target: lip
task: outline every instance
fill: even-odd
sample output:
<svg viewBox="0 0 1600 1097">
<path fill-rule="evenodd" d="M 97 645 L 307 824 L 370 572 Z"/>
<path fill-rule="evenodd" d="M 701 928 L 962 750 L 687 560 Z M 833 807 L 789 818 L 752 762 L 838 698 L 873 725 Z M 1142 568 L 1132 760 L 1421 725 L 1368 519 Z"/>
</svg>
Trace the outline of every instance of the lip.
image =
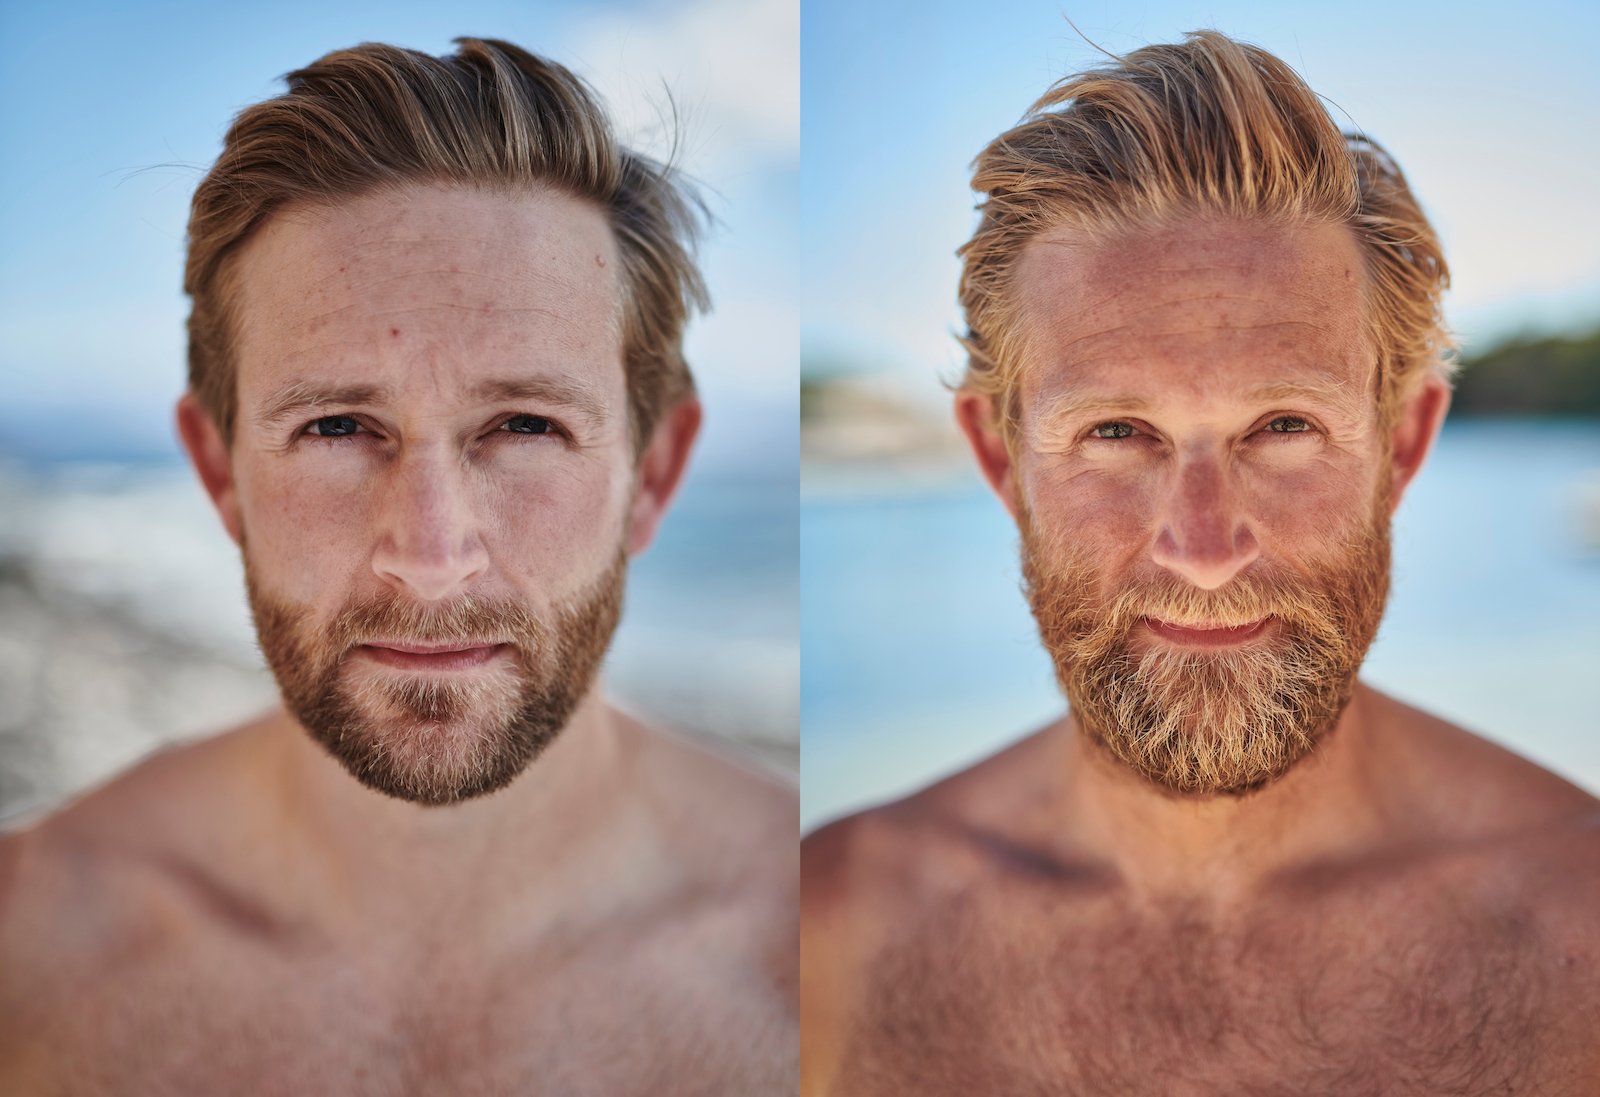
<svg viewBox="0 0 1600 1097">
<path fill-rule="evenodd" d="M 1148 631 L 1167 641 L 1196 647 L 1221 647 L 1230 646 L 1250 640 L 1262 634 L 1268 627 L 1273 619 L 1269 616 L 1252 623 L 1241 626 L 1226 626 L 1210 627 L 1177 625 L 1149 617 L 1144 618 L 1143 622 Z"/>
<path fill-rule="evenodd" d="M 409 643 L 371 643 L 358 646 L 357 652 L 377 662 L 400 669 L 440 671 L 466 670 L 485 665 L 495 658 L 510 645 L 499 643 L 467 646 L 451 645 L 428 645 Z"/>
</svg>

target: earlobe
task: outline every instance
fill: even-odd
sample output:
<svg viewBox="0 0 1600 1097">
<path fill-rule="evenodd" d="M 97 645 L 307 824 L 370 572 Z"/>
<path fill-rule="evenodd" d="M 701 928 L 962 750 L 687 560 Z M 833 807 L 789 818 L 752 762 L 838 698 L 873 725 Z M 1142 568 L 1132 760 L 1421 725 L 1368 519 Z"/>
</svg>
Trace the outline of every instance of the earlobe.
<svg viewBox="0 0 1600 1097">
<path fill-rule="evenodd" d="M 962 391 L 955 396 L 955 415 L 957 422 L 971 449 L 984 478 L 1014 519 L 1017 515 L 1014 472 L 1012 456 L 1001 433 L 994 398 L 987 395 Z"/>
<path fill-rule="evenodd" d="M 192 393 L 184 393 L 176 407 L 176 425 L 180 439 L 229 536 L 237 544 L 241 542 L 241 531 L 230 454 L 219 429 L 209 413 L 202 407 Z"/>
<path fill-rule="evenodd" d="M 1397 509 L 1404 491 L 1419 471 L 1437 436 L 1450 406 L 1452 391 L 1447 381 L 1431 376 L 1403 405 L 1396 420 L 1391 437 L 1391 458 L 1389 474 L 1391 478 L 1390 513 Z"/>
<path fill-rule="evenodd" d="M 638 462 L 635 490 L 630 514 L 627 550 L 630 556 L 644 551 L 652 541 L 663 517 L 682 480 L 702 419 L 702 409 L 698 399 L 690 395 L 669 408 L 658 423 Z"/>
</svg>

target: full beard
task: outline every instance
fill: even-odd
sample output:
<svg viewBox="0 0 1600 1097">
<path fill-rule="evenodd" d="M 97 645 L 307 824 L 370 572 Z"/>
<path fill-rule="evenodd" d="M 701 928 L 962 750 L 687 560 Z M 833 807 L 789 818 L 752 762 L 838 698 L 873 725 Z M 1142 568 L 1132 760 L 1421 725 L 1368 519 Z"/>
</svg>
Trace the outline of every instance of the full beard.
<svg viewBox="0 0 1600 1097">
<path fill-rule="evenodd" d="M 1378 630 L 1388 592 L 1390 561 L 1387 498 L 1380 494 L 1366 527 L 1301 574 L 1242 572 L 1216 591 L 1202 591 L 1166 571 L 1143 583 L 1127 584 L 1106 601 L 1099 572 L 1085 554 L 1056 549 L 1039 538 L 1022 510 L 1024 589 L 1078 726 L 1090 741 L 1161 790 L 1188 797 L 1247 794 L 1277 780 L 1328 736 L 1352 696 L 1359 667 Z M 1276 631 L 1224 649 L 1180 648 L 1147 635 L 1142 618 L 1242 625 L 1272 615 Z"/>
<path fill-rule="evenodd" d="M 541 619 L 516 601 L 465 596 L 448 603 L 421 606 L 393 593 L 347 605 L 320 631 L 309 612 L 266 591 L 245 557 L 246 586 L 261 648 L 291 712 L 318 743 L 366 787 L 420 805 L 446 805 L 487 794 L 508 785 L 553 742 L 591 686 L 620 617 L 627 557 L 620 550 L 597 582 Z M 349 656 L 362 643 L 382 639 L 422 644 L 504 642 L 510 645 L 514 671 L 499 666 L 459 676 L 401 673 L 348 665 Z"/>
</svg>

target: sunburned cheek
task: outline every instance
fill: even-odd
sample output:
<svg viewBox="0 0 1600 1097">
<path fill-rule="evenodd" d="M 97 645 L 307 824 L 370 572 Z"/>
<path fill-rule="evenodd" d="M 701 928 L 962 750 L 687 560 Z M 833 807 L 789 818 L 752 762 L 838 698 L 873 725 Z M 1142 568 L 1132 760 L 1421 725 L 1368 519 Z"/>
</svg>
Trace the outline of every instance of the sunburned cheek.
<svg viewBox="0 0 1600 1097">
<path fill-rule="evenodd" d="M 1253 494 L 1252 508 L 1258 520 L 1276 539 L 1295 544 L 1313 544 L 1337 535 L 1340 530 L 1357 528 L 1368 519 L 1370 511 L 1369 484 L 1349 471 L 1318 469 L 1300 475 L 1276 478 L 1269 484 L 1259 484 Z"/>
<path fill-rule="evenodd" d="M 1110 552 L 1114 546 L 1137 542 L 1152 522 L 1155 507 L 1153 486 L 1144 478 L 1104 469 L 1072 469 L 1064 466 L 1051 470 L 1042 470 L 1027 494 L 1036 525 L 1084 547 L 1103 546 Z"/>
</svg>

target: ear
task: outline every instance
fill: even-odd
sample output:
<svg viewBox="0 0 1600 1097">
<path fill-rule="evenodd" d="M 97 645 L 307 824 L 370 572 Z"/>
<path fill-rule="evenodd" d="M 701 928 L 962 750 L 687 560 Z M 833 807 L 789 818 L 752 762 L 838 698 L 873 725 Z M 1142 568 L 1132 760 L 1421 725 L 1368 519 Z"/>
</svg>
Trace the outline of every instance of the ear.
<svg viewBox="0 0 1600 1097">
<path fill-rule="evenodd" d="M 633 556 L 643 552 L 653 540 L 660 523 L 681 481 L 702 420 L 702 408 L 697 398 L 689 395 L 672 406 L 658 423 L 639 461 L 628 536 L 628 553 Z"/>
<path fill-rule="evenodd" d="M 1452 393 L 1449 384 L 1438 377 L 1430 377 L 1402 406 L 1392 429 L 1390 466 L 1391 486 L 1390 517 L 1397 510 L 1404 491 L 1420 469 L 1436 438 L 1450 406 Z"/>
<path fill-rule="evenodd" d="M 241 531 L 235 486 L 231 466 L 231 456 L 211 415 L 203 409 L 191 391 L 181 397 L 176 407 L 176 425 L 182 443 L 218 513 L 229 536 L 237 544 L 241 543 Z"/>
<path fill-rule="evenodd" d="M 1012 457 L 1000 432 L 996 399 L 988 395 L 961 391 L 955 396 L 955 418 L 976 459 L 981 474 L 1013 518 L 1017 517 L 1015 471 Z"/>
</svg>

